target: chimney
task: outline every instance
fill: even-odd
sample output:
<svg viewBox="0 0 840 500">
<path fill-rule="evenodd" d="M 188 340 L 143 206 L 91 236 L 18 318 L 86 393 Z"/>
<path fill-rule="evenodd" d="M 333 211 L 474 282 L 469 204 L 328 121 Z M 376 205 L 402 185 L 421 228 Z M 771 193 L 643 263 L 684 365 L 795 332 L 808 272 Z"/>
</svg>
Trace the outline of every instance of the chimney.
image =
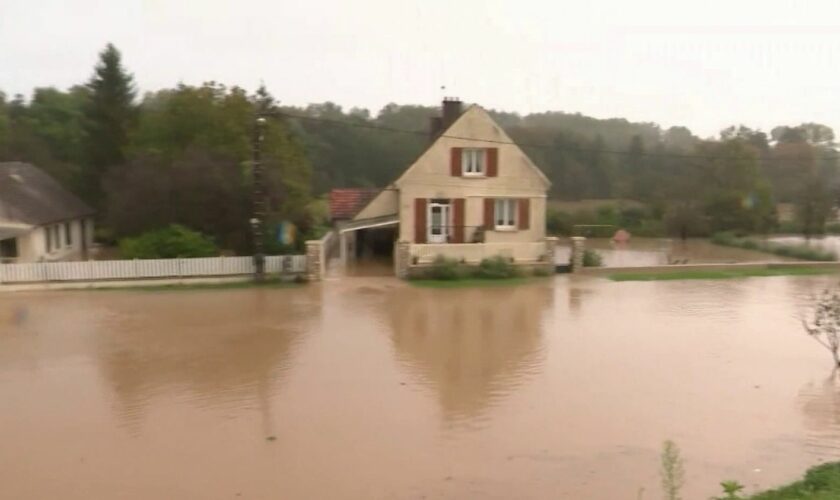
<svg viewBox="0 0 840 500">
<path fill-rule="evenodd" d="M 435 116 L 430 117 L 429 131 L 431 140 L 435 140 L 443 131 L 443 117 Z"/>
<path fill-rule="evenodd" d="M 456 98 L 444 98 L 443 103 L 442 130 L 446 130 L 455 122 L 462 112 L 462 103 L 460 99 Z"/>
</svg>

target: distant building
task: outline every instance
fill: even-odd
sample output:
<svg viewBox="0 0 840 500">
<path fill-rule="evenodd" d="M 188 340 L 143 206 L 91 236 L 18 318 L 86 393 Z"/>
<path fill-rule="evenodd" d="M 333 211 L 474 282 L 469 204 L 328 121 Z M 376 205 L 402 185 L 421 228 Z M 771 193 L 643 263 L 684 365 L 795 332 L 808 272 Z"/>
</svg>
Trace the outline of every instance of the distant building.
<svg viewBox="0 0 840 500">
<path fill-rule="evenodd" d="M 40 169 L 30 164 L 18 162 L 0 163 L 0 260 L 4 263 L 16 263 L 86 259 L 92 244 L 94 228 L 94 210 Z"/>
</svg>

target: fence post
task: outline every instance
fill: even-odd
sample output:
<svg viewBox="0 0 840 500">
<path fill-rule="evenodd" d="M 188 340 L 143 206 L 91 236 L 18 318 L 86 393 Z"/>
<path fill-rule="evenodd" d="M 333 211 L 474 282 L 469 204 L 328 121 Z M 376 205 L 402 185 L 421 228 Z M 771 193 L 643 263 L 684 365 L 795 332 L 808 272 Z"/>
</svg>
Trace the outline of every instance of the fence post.
<svg viewBox="0 0 840 500">
<path fill-rule="evenodd" d="M 586 237 L 572 237 L 571 240 L 572 245 L 571 248 L 571 257 L 570 262 L 573 273 L 577 273 L 582 271 L 583 267 Z"/>
<path fill-rule="evenodd" d="M 306 256 L 307 260 L 306 265 L 306 276 L 309 281 L 319 281 L 323 279 L 322 266 L 321 262 L 323 253 L 322 250 L 323 242 L 320 240 L 309 240 L 305 242 L 306 248 Z"/>
<path fill-rule="evenodd" d="M 395 275 L 401 279 L 405 279 L 409 277 L 411 258 L 411 251 L 410 253 L 411 242 L 399 241 L 395 243 L 394 257 Z"/>
<path fill-rule="evenodd" d="M 551 273 L 555 272 L 556 265 L 555 260 L 556 248 L 558 241 L 558 237 L 545 237 L 545 253 L 547 264 L 547 270 Z"/>
</svg>

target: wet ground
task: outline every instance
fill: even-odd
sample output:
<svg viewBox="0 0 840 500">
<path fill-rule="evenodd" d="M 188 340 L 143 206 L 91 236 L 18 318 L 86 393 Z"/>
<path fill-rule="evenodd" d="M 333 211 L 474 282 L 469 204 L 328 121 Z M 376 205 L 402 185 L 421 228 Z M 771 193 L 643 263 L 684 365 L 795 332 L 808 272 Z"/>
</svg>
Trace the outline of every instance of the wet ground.
<svg viewBox="0 0 840 500">
<path fill-rule="evenodd" d="M 738 263 L 749 262 L 774 262 L 792 260 L 787 258 L 766 253 L 730 247 L 715 245 L 707 239 L 694 238 L 683 241 L 679 239 L 640 238 L 634 237 L 627 243 L 617 244 L 608 238 L 587 238 L 586 247 L 595 250 L 601 255 L 604 267 L 633 267 L 675 264 Z M 555 258 L 556 262 L 562 264 L 568 263 L 570 254 L 570 241 L 563 237 L 559 242 Z"/>
<path fill-rule="evenodd" d="M 722 281 L 612 282 L 591 278 L 563 276 L 517 287 L 442 290 L 411 287 L 390 278 L 347 278 L 298 288 L 152 292 L 119 291 L 0 294 L 0 497 L 17 499 L 166 498 L 193 499 L 400 499 L 443 498 L 606 499 L 659 497 L 658 456 L 662 440 L 676 440 L 686 460 L 685 499 L 708 499 L 722 479 L 735 478 L 755 489 L 791 480 L 811 465 L 840 457 L 840 385 L 831 376 L 830 356 L 801 332 L 797 314 L 809 296 L 833 280 L 825 277 L 780 277 Z"/>
</svg>

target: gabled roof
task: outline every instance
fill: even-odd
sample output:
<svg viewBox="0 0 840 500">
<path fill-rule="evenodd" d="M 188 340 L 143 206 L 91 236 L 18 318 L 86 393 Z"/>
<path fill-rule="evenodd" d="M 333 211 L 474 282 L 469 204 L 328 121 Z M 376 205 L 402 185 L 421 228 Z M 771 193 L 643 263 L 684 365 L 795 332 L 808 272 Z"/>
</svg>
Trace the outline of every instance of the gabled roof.
<svg viewBox="0 0 840 500">
<path fill-rule="evenodd" d="M 366 205 L 377 195 L 380 190 L 373 188 L 337 188 L 331 190 L 329 195 L 331 219 L 336 220 L 351 219 Z"/>
<path fill-rule="evenodd" d="M 551 182 L 541 169 L 537 167 L 524 151 L 521 148 L 493 119 L 485 109 L 478 105 L 474 104 L 467 107 L 467 109 L 460 113 L 458 117 L 442 131 L 420 155 L 396 180 L 393 184 L 399 188 L 402 182 L 407 175 L 423 156 L 427 154 L 429 150 L 433 149 L 438 143 L 444 139 L 449 140 L 462 141 L 481 142 L 485 141 L 492 144 L 514 146 L 526 160 L 530 168 L 539 178 L 546 188 L 550 187 Z M 491 137 L 462 137 L 450 135 L 460 122 L 466 117 L 472 114 L 480 114 L 484 120 L 492 126 L 495 132 L 495 136 Z"/>
<path fill-rule="evenodd" d="M 0 163 L 0 221 L 20 224 L 41 225 L 93 215 L 94 210 L 73 194 L 60 185 L 55 179 L 31 164 L 19 162 Z"/>
</svg>

